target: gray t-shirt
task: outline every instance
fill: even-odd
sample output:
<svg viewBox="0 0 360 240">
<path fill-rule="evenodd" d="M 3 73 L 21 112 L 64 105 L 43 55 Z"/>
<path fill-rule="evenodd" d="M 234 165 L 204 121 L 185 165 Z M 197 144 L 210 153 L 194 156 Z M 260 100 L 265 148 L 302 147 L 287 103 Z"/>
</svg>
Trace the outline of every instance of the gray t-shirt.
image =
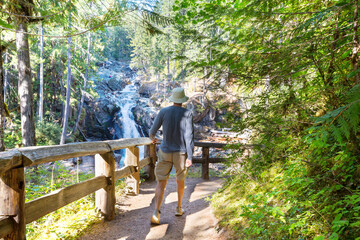
<svg viewBox="0 0 360 240">
<path fill-rule="evenodd" d="M 165 153 L 178 152 L 186 152 L 188 160 L 192 160 L 194 148 L 194 136 L 193 117 L 191 111 L 182 107 L 175 106 L 172 106 L 161 109 L 159 113 L 156 117 L 152 126 L 149 133 L 151 138 L 154 137 L 158 129 L 163 125 L 163 139 L 160 146 L 161 150 Z"/>
</svg>

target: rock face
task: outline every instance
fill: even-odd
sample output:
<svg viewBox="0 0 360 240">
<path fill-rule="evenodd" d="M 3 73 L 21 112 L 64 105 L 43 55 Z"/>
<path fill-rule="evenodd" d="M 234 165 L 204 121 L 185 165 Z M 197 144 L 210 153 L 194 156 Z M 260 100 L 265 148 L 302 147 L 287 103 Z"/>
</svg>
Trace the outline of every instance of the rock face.
<svg viewBox="0 0 360 240">
<path fill-rule="evenodd" d="M 110 129 L 111 125 L 112 125 L 113 117 L 116 112 L 120 110 L 120 108 L 107 100 L 102 98 L 99 98 L 94 101 L 88 102 L 86 107 L 85 128 L 85 132 L 86 136 L 92 139 L 112 139 L 112 133 Z"/>
<path fill-rule="evenodd" d="M 132 109 L 134 116 L 135 121 L 141 129 L 141 133 L 146 137 L 150 136 L 149 135 L 149 131 L 159 109 L 157 106 L 152 103 L 151 98 L 156 92 L 157 87 L 155 82 L 143 82 L 142 76 L 136 76 L 135 83 L 138 87 L 139 98 L 136 106 Z"/>
<path fill-rule="evenodd" d="M 134 115 L 136 123 L 141 127 L 141 129 L 145 136 L 143 137 L 148 137 L 149 135 L 149 131 L 156 116 L 156 110 L 154 109 L 149 109 L 149 107 L 144 107 L 140 105 L 137 105 L 133 110 Z"/>
<path fill-rule="evenodd" d="M 128 63 L 124 63 L 115 61 L 108 61 L 103 63 L 103 67 L 100 68 L 98 74 L 98 78 L 95 82 L 96 86 L 96 91 L 99 93 L 100 97 L 105 95 L 105 93 L 120 91 L 127 85 L 130 83 L 130 79 L 134 76 L 134 72 L 129 68 Z"/>
<path fill-rule="evenodd" d="M 143 97 L 150 98 L 156 91 L 157 87 L 157 83 L 153 82 L 147 82 L 142 84 L 141 84 L 138 91 L 139 91 L 140 96 Z"/>
</svg>

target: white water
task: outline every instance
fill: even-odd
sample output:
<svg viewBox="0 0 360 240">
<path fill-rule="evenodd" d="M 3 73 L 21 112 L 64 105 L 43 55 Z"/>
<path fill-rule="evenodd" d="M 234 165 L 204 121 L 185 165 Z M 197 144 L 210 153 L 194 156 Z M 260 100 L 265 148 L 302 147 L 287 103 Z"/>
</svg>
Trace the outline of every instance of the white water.
<svg viewBox="0 0 360 240">
<path fill-rule="evenodd" d="M 139 99 L 139 95 L 136 90 L 136 88 L 133 83 L 131 83 L 125 87 L 122 91 L 118 91 L 107 93 L 105 97 L 109 98 L 110 102 L 114 103 L 121 108 L 120 111 L 115 114 L 114 119 L 114 129 L 115 131 L 113 135 L 114 139 L 125 138 L 137 138 L 142 137 L 138 129 L 140 129 L 135 122 L 133 112 L 131 111 L 136 105 L 137 100 Z M 121 150 L 120 152 L 122 156 L 119 164 L 121 167 L 124 163 L 125 155 L 125 150 Z M 140 160 L 144 157 L 144 148 L 142 145 L 139 149 Z"/>
</svg>

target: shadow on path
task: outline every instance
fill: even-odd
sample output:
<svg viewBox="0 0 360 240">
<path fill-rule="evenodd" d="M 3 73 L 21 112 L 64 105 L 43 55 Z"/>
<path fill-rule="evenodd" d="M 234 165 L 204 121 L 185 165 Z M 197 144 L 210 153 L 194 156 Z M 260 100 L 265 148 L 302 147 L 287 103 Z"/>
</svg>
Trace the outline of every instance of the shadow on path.
<svg viewBox="0 0 360 240">
<path fill-rule="evenodd" d="M 150 218 L 154 209 L 154 194 L 156 182 L 149 183 L 145 182 L 140 185 L 140 194 L 137 196 L 129 196 L 123 197 L 117 205 L 118 212 L 114 220 L 110 222 L 105 222 L 95 225 L 90 231 L 80 238 L 81 240 L 122 239 L 134 240 L 151 239 L 221 239 L 225 239 L 215 231 L 216 220 L 212 214 L 207 202 L 204 199 L 209 196 L 221 186 L 222 180 L 218 178 L 214 178 L 209 181 L 205 181 L 198 178 L 192 178 L 186 179 L 186 187 L 183 202 L 184 215 L 180 217 L 174 216 L 177 203 L 176 182 L 175 178 L 170 178 L 167 185 L 164 196 L 164 201 L 161 211 L 161 225 L 150 225 Z"/>
</svg>

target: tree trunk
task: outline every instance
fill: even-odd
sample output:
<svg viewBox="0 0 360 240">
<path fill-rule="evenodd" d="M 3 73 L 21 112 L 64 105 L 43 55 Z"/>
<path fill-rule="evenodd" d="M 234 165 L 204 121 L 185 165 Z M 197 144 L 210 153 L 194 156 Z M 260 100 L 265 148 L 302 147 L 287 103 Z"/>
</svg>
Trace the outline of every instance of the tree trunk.
<svg viewBox="0 0 360 240">
<path fill-rule="evenodd" d="M 159 85 L 160 79 L 160 75 L 159 70 L 156 75 L 157 78 L 156 83 L 156 93 L 160 92 L 159 91 Z"/>
<path fill-rule="evenodd" d="M 194 92 L 196 92 L 196 87 L 197 83 L 196 79 L 198 78 L 194 77 L 193 78 L 193 84 Z"/>
<path fill-rule="evenodd" d="M 186 74 L 184 67 L 184 61 L 185 60 L 181 59 L 181 75 L 182 83 L 184 83 Z M 183 56 L 185 51 L 186 51 L 186 46 L 184 45 L 181 52 L 181 56 Z M 194 90 L 195 92 L 195 89 Z"/>
<path fill-rule="evenodd" d="M 357 71 L 358 67 L 358 57 L 359 45 L 358 26 L 358 12 L 359 8 L 358 4 L 358 0 L 355 0 L 354 2 L 355 6 L 353 24 L 353 32 L 354 30 L 353 42 L 352 59 L 353 71 Z M 359 73 L 356 73 L 355 78 L 355 84 L 359 83 L 360 80 Z"/>
<path fill-rule="evenodd" d="M 86 66 L 84 78 L 84 84 L 83 89 L 81 92 L 81 98 L 78 111 L 77 114 L 76 122 L 73 131 L 74 134 L 77 128 L 80 119 L 83 106 L 84 101 L 84 97 L 85 97 L 84 93 L 86 90 L 87 86 L 88 72 L 90 57 L 91 39 L 91 34 L 89 31 L 88 36 L 88 42 L 87 51 Z"/>
<path fill-rule="evenodd" d="M 71 40 L 72 40 L 70 36 L 68 39 L 68 63 L 67 80 L 66 99 L 65 108 L 65 112 L 63 120 L 63 128 L 61 137 L 60 144 L 65 144 L 67 128 L 68 124 L 69 113 L 70 109 L 70 104 L 71 84 Z M 69 30 L 71 27 L 71 11 L 70 9 L 69 16 Z M 70 3 L 72 2 L 69 0 L 69 4 Z"/>
<path fill-rule="evenodd" d="M 167 53 L 167 75 L 166 80 L 169 85 L 170 83 L 170 79 L 171 81 L 170 76 L 170 60 L 169 53 Z"/>
<path fill-rule="evenodd" d="M 204 67 L 204 71 L 203 86 L 203 90 L 202 90 L 204 94 L 206 91 L 206 76 L 208 75 L 208 71 L 207 67 Z"/>
<path fill-rule="evenodd" d="M 7 69 L 4 68 L 4 66 L 2 66 L 4 73 L 4 101 L 6 104 L 7 100 L 7 88 L 9 84 L 8 77 L 8 73 Z M 8 63 L 8 50 L 5 50 L 5 55 L 4 64 L 7 65 Z"/>
<path fill-rule="evenodd" d="M 269 107 L 269 94 L 271 89 L 269 88 L 271 88 L 270 83 L 270 74 L 266 76 L 264 89 L 265 99 L 265 103 L 266 107 Z"/>
<path fill-rule="evenodd" d="M 44 41 L 43 36 L 44 32 L 43 28 L 43 24 L 41 21 L 40 33 L 41 31 L 40 42 L 40 83 L 39 102 L 39 121 L 42 122 L 43 118 L 43 101 L 44 103 L 43 96 L 44 81 L 43 77 L 44 73 L 43 66 L 43 61 L 44 45 Z"/>
<path fill-rule="evenodd" d="M 3 61 L 2 56 L 3 48 L 1 44 L 1 34 L 0 36 L 0 151 L 4 151 L 5 150 L 4 135 L 4 128 L 5 120 L 4 122 L 5 116 L 5 108 L 3 98 L 4 100 L 4 85 L 5 79 L 4 74 Z"/>
<path fill-rule="evenodd" d="M 172 74 L 172 79 L 173 89 L 175 86 L 175 82 L 176 68 L 176 60 L 174 57 L 173 64 L 174 64 Z"/>
<path fill-rule="evenodd" d="M 60 86 L 61 90 L 60 90 L 62 99 L 66 98 L 65 97 L 64 78 L 63 80 L 64 74 L 63 75 L 64 71 L 64 64 L 61 58 L 60 60 L 60 68 L 61 66 L 60 71 L 61 71 L 60 78 Z M 64 116 L 65 110 L 65 104 L 63 100 L 62 101 L 61 106 L 62 104 L 61 119 L 61 123 L 63 123 Z"/>
<path fill-rule="evenodd" d="M 23 22 L 19 22 L 16 37 L 16 45 L 17 49 L 18 59 L 19 85 L 18 93 L 20 100 L 21 123 L 22 131 L 22 143 L 24 147 L 28 146 L 32 146 L 36 145 L 35 133 L 35 129 L 33 107 L 33 95 L 32 76 L 30 63 L 30 59 L 28 37 L 25 33 L 27 30 L 27 23 Z"/>
</svg>

